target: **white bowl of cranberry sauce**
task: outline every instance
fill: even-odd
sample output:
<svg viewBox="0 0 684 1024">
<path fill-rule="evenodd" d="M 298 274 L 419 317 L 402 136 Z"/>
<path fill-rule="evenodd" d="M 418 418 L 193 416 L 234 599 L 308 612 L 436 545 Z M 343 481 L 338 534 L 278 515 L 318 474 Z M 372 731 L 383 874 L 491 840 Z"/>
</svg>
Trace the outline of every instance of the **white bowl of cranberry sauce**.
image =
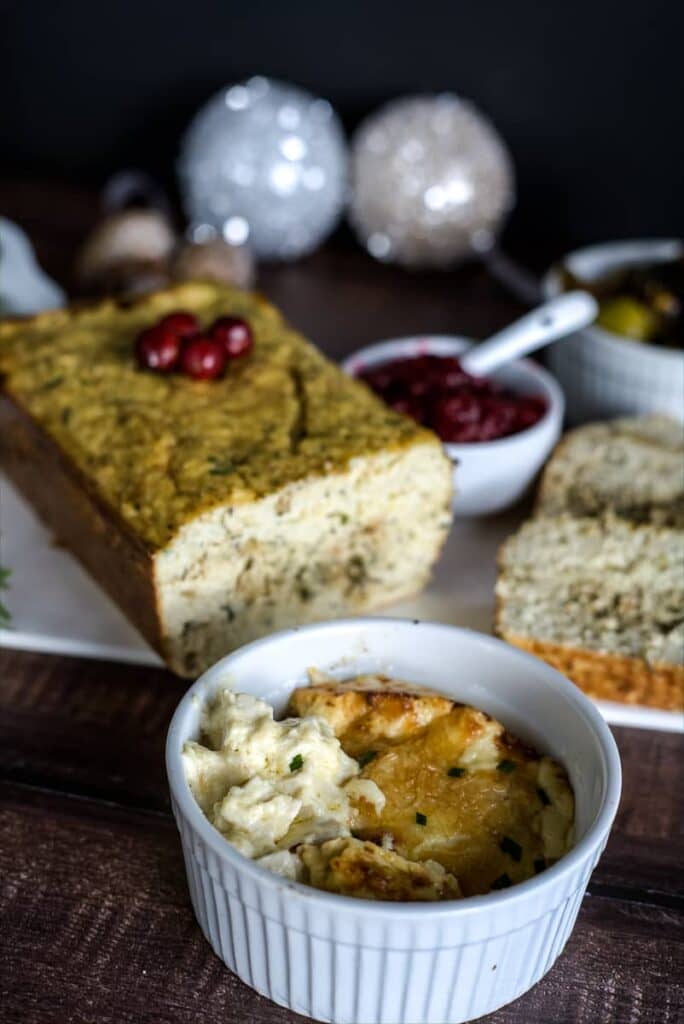
<svg viewBox="0 0 684 1024">
<path fill-rule="evenodd" d="M 437 432 L 454 466 L 454 513 L 466 516 L 480 516 L 499 512 L 518 501 L 531 485 L 560 436 L 564 412 L 564 397 L 554 378 L 530 359 L 516 360 L 484 379 L 470 377 L 460 366 L 458 358 L 473 342 L 461 336 L 413 336 L 381 342 L 356 351 L 342 363 L 344 371 L 366 383 L 394 409 L 410 416 Z"/>
</svg>

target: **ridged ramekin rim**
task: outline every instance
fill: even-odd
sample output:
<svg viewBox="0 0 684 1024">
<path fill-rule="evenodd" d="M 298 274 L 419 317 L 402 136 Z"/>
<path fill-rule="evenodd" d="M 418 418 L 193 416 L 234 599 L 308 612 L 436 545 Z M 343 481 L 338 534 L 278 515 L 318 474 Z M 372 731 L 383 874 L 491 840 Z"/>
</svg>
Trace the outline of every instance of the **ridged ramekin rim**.
<svg viewBox="0 0 684 1024">
<path fill-rule="evenodd" d="M 564 676 L 537 658 L 498 639 L 470 629 L 425 620 L 366 616 L 353 619 L 342 619 L 286 629 L 249 643 L 221 659 L 199 677 L 180 700 L 169 725 L 165 753 L 167 777 L 175 806 L 194 835 L 221 860 L 242 876 L 249 876 L 256 886 L 278 891 L 333 912 L 373 919 L 377 923 L 408 919 L 415 923 L 426 923 L 430 920 L 458 919 L 477 914 L 499 913 L 542 893 L 548 895 L 563 888 L 563 881 L 581 875 L 581 868 L 599 854 L 606 842 L 619 805 L 621 790 L 621 765 L 616 743 L 600 712 L 587 697 Z M 302 632 L 341 631 L 375 625 L 382 627 L 425 627 L 464 634 L 485 646 L 505 648 L 509 657 L 531 663 L 546 674 L 550 683 L 579 711 L 600 750 L 604 780 L 604 791 L 601 806 L 587 831 L 566 855 L 545 871 L 507 889 L 453 901 L 393 903 L 367 900 L 326 892 L 279 876 L 239 853 L 210 823 L 201 810 L 189 788 L 182 763 L 182 725 L 191 705 L 212 681 L 230 667 L 231 661 L 251 650 Z"/>
</svg>

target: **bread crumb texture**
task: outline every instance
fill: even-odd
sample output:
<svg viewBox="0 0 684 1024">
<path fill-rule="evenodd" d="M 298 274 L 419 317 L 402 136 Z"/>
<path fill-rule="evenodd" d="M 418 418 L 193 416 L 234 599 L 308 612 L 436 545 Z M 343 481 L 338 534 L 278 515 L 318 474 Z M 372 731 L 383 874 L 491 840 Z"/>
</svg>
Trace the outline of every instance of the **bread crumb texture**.
<svg viewBox="0 0 684 1024">
<path fill-rule="evenodd" d="M 537 513 L 546 515 L 569 514 L 576 516 L 594 516 L 609 512 L 634 521 L 684 528 L 684 424 L 663 416 L 625 418 L 587 425 L 569 432 L 560 443 L 544 471 L 538 496 Z"/>
<path fill-rule="evenodd" d="M 286 324 L 276 309 L 257 295 L 214 284 L 193 282 L 160 291 L 129 305 L 109 300 L 90 307 L 44 313 L 31 319 L 0 323 L 0 372 L 5 390 L 60 444 L 95 490 L 153 552 L 165 546 L 186 522 L 219 505 L 241 506 L 275 493 L 295 481 L 342 472 L 356 457 L 401 450 L 417 442 L 439 448 L 435 437 L 408 419 L 393 413 L 362 384 L 346 376 Z M 252 355 L 232 362 L 222 381 L 195 381 L 179 374 L 163 375 L 139 370 L 132 351 L 137 333 L 178 308 L 194 312 L 205 327 L 222 314 L 248 319 L 256 339 Z"/>
<path fill-rule="evenodd" d="M 672 528 L 638 525 L 612 515 L 601 518 L 558 516 L 530 520 L 502 547 L 497 588 L 497 630 L 504 638 L 545 658 L 595 697 L 672 708 L 684 706 L 684 531 Z"/>
</svg>

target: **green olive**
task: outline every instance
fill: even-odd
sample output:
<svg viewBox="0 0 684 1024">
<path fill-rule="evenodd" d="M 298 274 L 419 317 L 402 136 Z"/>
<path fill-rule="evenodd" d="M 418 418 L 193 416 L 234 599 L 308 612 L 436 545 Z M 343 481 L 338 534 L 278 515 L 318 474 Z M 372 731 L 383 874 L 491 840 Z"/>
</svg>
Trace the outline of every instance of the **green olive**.
<svg viewBox="0 0 684 1024">
<path fill-rule="evenodd" d="M 597 323 L 606 330 L 640 341 L 650 341 L 658 332 L 660 325 L 659 316 L 645 304 L 628 296 L 619 296 L 601 301 Z"/>
</svg>

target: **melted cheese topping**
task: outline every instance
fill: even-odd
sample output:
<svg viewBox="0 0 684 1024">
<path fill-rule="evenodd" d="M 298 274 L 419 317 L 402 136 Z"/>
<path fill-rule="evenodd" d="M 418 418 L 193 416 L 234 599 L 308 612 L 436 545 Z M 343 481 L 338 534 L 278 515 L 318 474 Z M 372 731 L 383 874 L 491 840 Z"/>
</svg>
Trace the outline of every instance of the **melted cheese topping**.
<svg viewBox="0 0 684 1024">
<path fill-rule="evenodd" d="M 294 877 L 297 869 L 290 857 L 273 857 L 301 843 L 319 843 L 338 836 L 348 836 L 351 817 L 350 796 L 354 796 L 358 805 L 382 810 L 383 797 L 376 784 L 367 779 L 359 781 L 359 764 L 345 753 L 326 721 L 313 717 L 274 721 L 272 708 L 262 700 L 224 689 L 204 711 L 202 725 L 204 743 L 187 742 L 182 753 L 189 786 L 207 818 L 241 853 L 253 859 L 270 858 L 264 866 Z"/>
<path fill-rule="evenodd" d="M 358 807 L 353 824 L 354 835 L 372 839 L 391 834 L 394 849 L 413 861 L 435 860 L 458 878 L 465 895 L 488 892 L 495 885 L 512 884 L 528 878 L 566 852 L 570 845 L 574 810 L 571 792 L 564 771 L 552 760 L 535 754 L 505 735 L 502 725 L 473 708 L 456 708 L 400 742 L 387 744 L 366 766 L 363 774 L 381 787 L 386 799 L 379 813 L 365 804 Z"/>
<path fill-rule="evenodd" d="M 503 725 L 475 708 L 462 706 L 446 697 L 400 681 L 366 676 L 339 683 L 315 672 L 310 686 L 297 689 L 291 697 L 290 711 L 315 714 L 328 720 L 345 751 L 357 758 L 362 766 L 361 778 L 376 782 L 386 800 L 379 811 L 366 802 L 354 806 L 352 834 L 360 838 L 388 846 L 408 860 L 423 862 L 432 859 L 457 878 L 465 895 L 478 894 L 526 880 L 565 854 L 573 843 L 574 799 L 566 773 L 560 764 L 534 751 L 504 729 Z"/>
</svg>

